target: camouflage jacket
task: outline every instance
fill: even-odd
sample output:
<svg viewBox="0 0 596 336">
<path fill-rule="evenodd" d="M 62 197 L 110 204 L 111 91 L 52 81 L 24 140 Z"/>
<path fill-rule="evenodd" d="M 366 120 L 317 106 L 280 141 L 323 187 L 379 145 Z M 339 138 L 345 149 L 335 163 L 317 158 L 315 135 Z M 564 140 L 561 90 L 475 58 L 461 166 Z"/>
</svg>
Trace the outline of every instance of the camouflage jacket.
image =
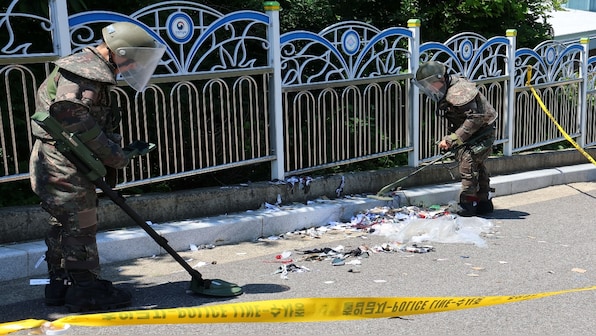
<svg viewBox="0 0 596 336">
<path fill-rule="evenodd" d="M 496 119 L 498 115 L 496 111 L 488 101 L 484 95 L 479 91 L 474 83 L 464 78 L 456 76 L 451 76 L 451 84 L 445 97 L 444 101 L 440 103 L 441 109 L 445 111 L 443 115 L 446 119 L 448 123 L 448 130 L 451 134 L 447 135 L 444 139 L 450 144 L 456 143 L 461 144 L 465 142 L 475 133 L 486 126 L 492 124 Z"/>
<path fill-rule="evenodd" d="M 87 147 L 107 166 L 115 168 L 123 168 L 128 164 L 128 160 L 118 143 L 119 139 L 113 137 L 111 132 L 116 125 L 112 125 L 114 111 L 110 106 L 109 88 L 116 83 L 113 66 L 97 53 L 95 49 L 89 47 L 78 53 L 56 60 L 55 65 L 59 68 L 56 76 L 49 76 L 40 86 L 37 93 L 36 106 L 36 111 L 47 111 L 59 122 L 66 131 L 77 134 L 92 134 L 90 139 L 88 135 L 82 139 Z M 53 140 L 36 122 L 32 122 L 32 132 L 35 137 L 47 142 Z M 55 97 L 48 91 L 48 84 L 55 85 Z M 88 132 L 96 128 L 98 132 Z M 54 83 L 48 83 L 53 79 Z"/>
</svg>

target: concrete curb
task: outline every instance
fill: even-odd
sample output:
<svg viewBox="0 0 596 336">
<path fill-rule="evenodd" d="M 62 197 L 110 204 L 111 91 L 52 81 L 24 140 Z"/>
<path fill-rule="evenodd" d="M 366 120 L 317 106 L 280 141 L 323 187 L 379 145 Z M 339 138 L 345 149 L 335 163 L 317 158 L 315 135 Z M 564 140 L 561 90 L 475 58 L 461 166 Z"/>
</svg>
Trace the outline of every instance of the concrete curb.
<svg viewBox="0 0 596 336">
<path fill-rule="evenodd" d="M 284 206 L 276 210 L 268 209 L 181 221 L 157 224 L 152 226 L 177 251 L 188 250 L 191 244 L 199 245 L 208 244 L 222 245 L 255 240 L 260 237 L 276 235 L 305 228 L 321 226 L 333 222 L 346 222 L 355 214 L 377 206 L 387 205 L 387 202 L 361 197 L 352 197 L 335 200 L 319 200 L 303 205 Z M 503 196 L 566 183 L 596 181 L 596 167 L 591 164 L 583 164 L 493 177 L 490 184 L 496 189 L 495 196 Z M 97 240 L 102 264 L 162 254 L 166 252 L 140 228 L 136 227 L 98 233 Z M 0 281 L 35 276 L 45 276 L 47 270 L 45 262 L 41 262 L 46 250 L 45 243 L 41 240 L 31 242 L 0 246 Z M 446 204 L 450 201 L 455 200 L 459 192 L 460 182 L 415 188 L 401 191 L 397 200 L 402 205 L 406 204 L 424 206 L 435 204 Z"/>
</svg>

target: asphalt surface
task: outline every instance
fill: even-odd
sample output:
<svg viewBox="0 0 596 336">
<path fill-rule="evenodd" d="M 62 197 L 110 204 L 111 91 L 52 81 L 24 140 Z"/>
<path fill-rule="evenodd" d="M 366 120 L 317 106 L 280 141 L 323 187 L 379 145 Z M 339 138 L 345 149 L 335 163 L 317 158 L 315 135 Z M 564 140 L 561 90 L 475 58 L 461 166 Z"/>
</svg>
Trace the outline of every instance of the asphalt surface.
<svg viewBox="0 0 596 336">
<path fill-rule="evenodd" d="M 436 250 L 426 253 L 392 252 L 373 253 L 367 258 L 350 257 L 345 261 L 360 260 L 361 265 L 333 266 L 330 260 L 309 261 L 304 251 L 343 246 L 346 252 L 361 246 L 371 247 L 392 242 L 387 236 L 364 232 L 339 230 L 324 233 L 315 238 L 307 234 L 286 235 L 283 239 L 268 239 L 180 253 L 190 265 L 195 266 L 207 278 L 220 278 L 238 283 L 244 290 L 244 294 L 233 298 L 212 298 L 193 295 L 187 291 L 190 277 L 169 255 L 141 258 L 103 266 L 103 276 L 133 292 L 133 310 L 205 306 L 233 303 L 295 298 L 350 297 L 409 297 L 510 296 L 596 286 L 596 252 L 594 222 L 596 215 L 596 182 L 580 182 L 494 198 L 495 212 L 488 218 L 494 226 L 488 233 L 481 235 L 487 244 L 485 248 L 470 244 L 450 244 L 430 243 Z M 388 318 L 325 322 L 292 323 L 291 319 L 277 323 L 212 323 L 95 327 L 72 326 L 65 335 L 183 335 L 198 334 L 221 335 L 239 334 L 250 335 L 315 335 L 450 334 L 471 335 L 559 335 L 592 334 L 596 328 L 596 289 L 552 296 L 533 300 L 463 310 Z M 43 286 L 29 286 L 29 277 L 0 283 L 0 322 L 40 319 L 51 321 L 70 315 L 64 307 L 46 307 L 43 303 Z M 285 279 L 277 272 L 281 265 L 275 256 L 290 250 L 294 265 L 308 267 L 308 272 L 290 272 Z M 10 335 L 27 335 L 32 330 L 22 330 Z"/>
</svg>

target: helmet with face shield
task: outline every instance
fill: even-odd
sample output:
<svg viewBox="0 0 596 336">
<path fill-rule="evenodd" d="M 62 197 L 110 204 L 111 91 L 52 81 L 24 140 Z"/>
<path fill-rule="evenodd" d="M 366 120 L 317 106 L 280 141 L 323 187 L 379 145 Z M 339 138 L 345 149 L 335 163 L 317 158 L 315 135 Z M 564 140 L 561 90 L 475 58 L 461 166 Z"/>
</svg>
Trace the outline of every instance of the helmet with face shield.
<svg viewBox="0 0 596 336">
<path fill-rule="evenodd" d="M 102 29 L 102 36 L 108 48 L 114 53 L 115 57 L 112 61 L 116 66 L 123 79 L 132 87 L 137 91 L 143 91 L 150 79 L 158 63 L 165 51 L 165 47 L 159 43 L 146 31 L 138 25 L 128 22 L 115 22 Z"/>
<path fill-rule="evenodd" d="M 436 61 L 430 61 L 421 64 L 416 72 L 414 83 L 421 91 L 433 100 L 437 102 L 441 101 L 445 96 L 448 88 L 448 84 L 446 80 L 446 68 L 444 64 Z"/>
</svg>

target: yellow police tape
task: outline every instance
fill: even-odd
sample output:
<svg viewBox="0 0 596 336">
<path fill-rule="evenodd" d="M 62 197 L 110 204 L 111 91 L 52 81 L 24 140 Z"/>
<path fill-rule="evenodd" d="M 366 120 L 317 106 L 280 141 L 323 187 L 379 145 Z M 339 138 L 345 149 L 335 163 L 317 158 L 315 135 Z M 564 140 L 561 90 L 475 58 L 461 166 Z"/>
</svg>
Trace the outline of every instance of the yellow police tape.
<svg viewBox="0 0 596 336">
<path fill-rule="evenodd" d="M 526 86 L 528 86 L 544 112 L 555 125 L 557 128 L 570 143 L 593 164 L 596 165 L 596 160 L 594 159 L 570 137 L 552 115 L 546 107 L 538 94 L 534 88 L 530 84 L 532 73 L 532 67 L 528 65 L 527 72 L 527 76 Z"/>
<path fill-rule="evenodd" d="M 483 307 L 488 306 L 535 299 L 573 292 L 596 290 L 596 286 L 533 294 L 502 296 L 442 297 L 356 297 L 334 298 L 298 298 L 236 303 L 195 307 L 114 312 L 66 316 L 51 323 L 50 330 L 57 331 L 68 325 L 84 326 L 88 327 L 159 324 L 235 323 L 268 322 L 316 322 L 382 318 L 442 312 Z M 15 331 L 38 328 L 49 321 L 29 319 L 20 321 L 0 324 L 0 335 L 4 335 Z"/>
</svg>

